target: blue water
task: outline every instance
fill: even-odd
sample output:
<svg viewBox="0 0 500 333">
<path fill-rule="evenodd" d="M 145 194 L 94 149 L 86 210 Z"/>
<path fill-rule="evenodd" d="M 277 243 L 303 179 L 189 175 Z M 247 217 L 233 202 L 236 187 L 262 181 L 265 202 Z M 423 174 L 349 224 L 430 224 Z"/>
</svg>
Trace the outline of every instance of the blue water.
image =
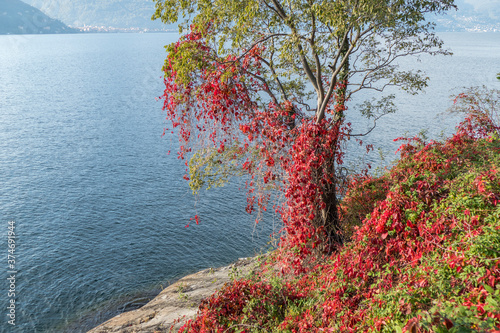
<svg viewBox="0 0 500 333">
<path fill-rule="evenodd" d="M 410 95 L 394 88 L 388 89 L 384 94 L 395 93 L 396 97 L 397 112 L 383 117 L 377 122 L 377 126 L 364 141 L 374 144 L 376 150 L 380 147 L 383 157 L 383 161 L 376 151 L 368 156 L 362 156 L 356 152 L 347 158 L 347 163 L 358 167 L 360 159 L 375 166 L 385 166 L 397 157 L 395 152 L 402 142 L 392 142 L 396 138 L 402 136 L 413 137 L 423 130 L 429 139 L 438 139 L 445 135 L 454 133 L 456 125 L 463 119 L 462 115 L 450 114 L 445 111 L 452 106 L 452 97 L 472 86 L 485 86 L 491 89 L 500 89 L 500 81 L 495 78 L 500 71 L 500 33 L 442 33 L 438 34 L 445 43 L 445 48 L 453 52 L 453 56 L 422 56 L 417 59 L 413 58 L 400 58 L 399 63 L 403 69 L 418 69 L 423 70 L 429 79 L 427 87 L 420 93 L 416 95 Z M 353 97 L 347 118 L 353 123 L 354 133 L 364 133 L 374 124 L 360 116 L 355 106 L 359 104 L 366 98 L 376 97 L 378 95 L 364 91 Z M 351 143 L 350 147 L 357 146 Z"/>
<path fill-rule="evenodd" d="M 165 124 L 160 102 L 154 99 L 162 94 L 161 68 L 165 54 L 163 46 L 178 38 L 175 34 L 83 34 L 82 35 L 0 36 L 0 280 L 0 332 L 83 332 L 119 311 L 126 304 L 142 303 L 162 286 L 183 275 L 203 268 L 224 265 L 240 257 L 252 255 L 266 246 L 276 222 L 270 214 L 255 228 L 253 222 L 255 218 L 244 213 L 245 193 L 235 185 L 203 193 L 196 201 L 182 177 L 185 166 L 167 151 L 176 151 L 176 139 L 161 136 Z M 441 35 L 455 53 L 454 57 L 431 58 L 423 57 L 420 63 L 407 61 L 403 65 L 427 70 L 431 80 L 425 94 L 416 96 L 398 95 L 399 113 L 382 118 L 377 128 L 368 139 L 392 157 L 397 144 L 390 140 L 407 132 L 412 136 L 425 126 L 433 138 L 443 130 L 450 134 L 459 117 L 435 117 L 450 105 L 448 96 L 463 86 L 483 84 L 500 89 L 494 74 L 500 71 L 500 34 L 449 33 Z M 16 221 L 16 327 L 7 324 L 8 287 L 7 276 L 7 229 L 9 221 Z M 184 227 L 196 213 L 202 218 L 199 226 Z M 355 124 L 360 131 L 368 125 L 354 117 Z M 366 161 L 378 163 L 377 154 L 367 157 Z M 353 155 L 351 162 L 359 162 L 359 156 Z"/>
<path fill-rule="evenodd" d="M 221 266 L 244 256 L 253 255 L 269 241 L 270 228 L 265 223 L 254 231 L 253 218 L 244 212 L 245 196 L 235 186 L 205 193 L 196 202 L 182 177 L 185 167 L 174 155 L 168 156 L 167 151 L 176 151 L 176 141 L 162 136 L 164 122 L 160 103 L 154 99 L 162 93 L 161 69 L 165 55 L 163 46 L 178 37 L 172 34 L 21 36 L 21 43 L 15 43 L 11 36 L 0 36 L 0 179 L 1 281 L 6 281 L 7 227 L 9 221 L 16 221 L 17 235 L 16 331 L 6 323 L 7 282 L 0 283 L 1 307 L 0 328 L 7 332 L 59 332 L 68 323 L 79 320 L 93 310 L 142 297 L 144 292 L 166 284 L 172 279 L 209 266 Z M 184 228 L 195 214 L 200 215 L 201 225 Z"/>
</svg>

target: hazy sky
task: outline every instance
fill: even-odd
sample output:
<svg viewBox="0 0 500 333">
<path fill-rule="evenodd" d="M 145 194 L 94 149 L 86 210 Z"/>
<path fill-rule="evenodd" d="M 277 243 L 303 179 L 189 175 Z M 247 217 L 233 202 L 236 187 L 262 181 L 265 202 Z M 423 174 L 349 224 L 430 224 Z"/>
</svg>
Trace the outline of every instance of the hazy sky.
<svg viewBox="0 0 500 333">
<path fill-rule="evenodd" d="M 477 9 L 485 7 L 493 6 L 497 6 L 500 7 L 500 0 L 465 0 L 465 2 L 472 5 Z"/>
</svg>

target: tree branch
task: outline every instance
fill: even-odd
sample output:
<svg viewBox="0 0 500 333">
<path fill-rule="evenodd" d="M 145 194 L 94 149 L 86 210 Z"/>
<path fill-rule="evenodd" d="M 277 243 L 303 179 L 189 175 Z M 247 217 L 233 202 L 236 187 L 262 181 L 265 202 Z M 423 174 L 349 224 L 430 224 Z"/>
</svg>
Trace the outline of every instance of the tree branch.
<svg viewBox="0 0 500 333">
<path fill-rule="evenodd" d="M 320 122 L 324 118 L 325 114 L 326 107 L 332 95 L 336 85 L 337 81 L 337 76 L 345 63 L 347 62 L 347 60 L 359 38 L 360 33 L 358 32 L 353 42 L 349 47 L 341 62 L 337 68 L 333 67 L 334 71 L 331 76 L 331 82 L 327 93 L 320 107 L 317 111 L 316 122 Z M 347 36 L 348 38 L 349 32 L 353 28 L 349 27 L 346 31 L 341 45 L 343 46 L 347 41 Z M 338 51 L 335 59 L 334 66 L 338 60 L 341 54 L 342 46 Z"/>
</svg>

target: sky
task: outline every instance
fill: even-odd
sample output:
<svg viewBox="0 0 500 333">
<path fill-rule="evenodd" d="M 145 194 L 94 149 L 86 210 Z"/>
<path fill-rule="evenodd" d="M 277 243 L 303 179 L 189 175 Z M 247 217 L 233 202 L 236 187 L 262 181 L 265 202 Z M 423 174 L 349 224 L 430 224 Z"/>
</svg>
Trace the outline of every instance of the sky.
<svg viewBox="0 0 500 333">
<path fill-rule="evenodd" d="M 476 10 L 479 9 L 491 8 L 491 6 L 496 6 L 494 7 L 500 8 L 500 0 L 465 0 L 465 2 L 471 5 L 473 5 Z"/>
</svg>

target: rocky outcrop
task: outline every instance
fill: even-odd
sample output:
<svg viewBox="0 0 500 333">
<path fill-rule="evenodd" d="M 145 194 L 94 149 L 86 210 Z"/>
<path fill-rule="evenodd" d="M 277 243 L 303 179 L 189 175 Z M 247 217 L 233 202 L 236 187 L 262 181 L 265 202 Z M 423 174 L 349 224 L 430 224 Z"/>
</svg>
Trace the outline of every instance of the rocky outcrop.
<svg viewBox="0 0 500 333">
<path fill-rule="evenodd" d="M 175 331 L 196 314 L 198 306 L 202 299 L 211 295 L 217 290 L 234 277 L 241 277 L 250 273 L 256 266 L 257 262 L 257 258 L 244 258 L 228 266 L 214 269 L 210 268 L 185 277 L 179 280 L 165 289 L 155 298 L 141 308 L 133 311 L 123 313 L 109 320 L 88 332 L 89 333 L 150 333 L 169 332 L 171 328 Z"/>
</svg>

